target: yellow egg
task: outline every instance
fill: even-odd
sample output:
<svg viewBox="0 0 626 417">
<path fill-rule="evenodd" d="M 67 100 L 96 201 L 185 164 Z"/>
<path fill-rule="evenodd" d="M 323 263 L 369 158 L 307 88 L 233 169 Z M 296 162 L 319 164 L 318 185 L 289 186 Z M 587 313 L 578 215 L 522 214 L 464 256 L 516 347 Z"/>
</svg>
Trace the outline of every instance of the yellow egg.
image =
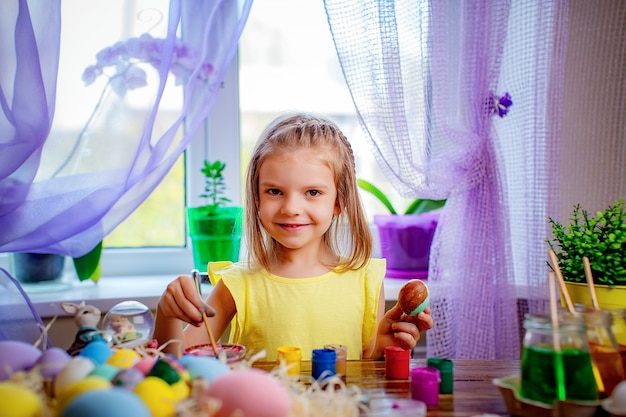
<svg viewBox="0 0 626 417">
<path fill-rule="evenodd" d="M 173 388 L 166 382 L 158 377 L 149 376 L 135 386 L 134 393 L 139 396 L 149 409 L 153 417 L 173 417 L 175 414 L 175 406 L 178 401 L 177 395 Z"/>
<path fill-rule="evenodd" d="M 73 399 L 84 393 L 95 390 L 108 389 L 112 386 L 109 381 L 99 376 L 89 376 L 81 380 L 70 383 L 61 389 L 57 394 L 57 407 L 58 411 L 62 411 Z"/>
<path fill-rule="evenodd" d="M 4 417 L 39 417 L 43 415 L 43 404 L 39 397 L 32 391 L 22 386 L 12 382 L 2 382 L 0 385 L 0 408 L 2 411 L 1 415 Z"/>
<path fill-rule="evenodd" d="M 121 369 L 126 369 L 131 367 L 141 359 L 141 356 L 135 351 L 131 349 L 119 349 L 112 354 L 107 360 L 106 363 L 113 366 L 117 367 Z"/>
<path fill-rule="evenodd" d="M 181 380 L 171 385 L 171 387 L 174 392 L 178 401 L 188 397 L 190 393 L 190 387 L 187 382 L 181 379 Z"/>
</svg>

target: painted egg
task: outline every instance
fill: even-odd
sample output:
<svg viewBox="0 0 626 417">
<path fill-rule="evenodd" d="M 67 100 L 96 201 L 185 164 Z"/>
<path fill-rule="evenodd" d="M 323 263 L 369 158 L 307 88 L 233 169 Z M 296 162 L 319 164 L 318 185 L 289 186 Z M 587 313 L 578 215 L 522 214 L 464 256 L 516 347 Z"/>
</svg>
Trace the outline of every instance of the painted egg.
<svg viewBox="0 0 626 417">
<path fill-rule="evenodd" d="M 186 355 L 181 357 L 179 361 L 187 370 L 191 379 L 202 378 L 210 382 L 214 381 L 215 379 L 224 374 L 230 372 L 230 367 L 214 357 L 206 357 L 190 355 Z"/>
<path fill-rule="evenodd" d="M 0 341 L 0 381 L 8 380 L 11 375 L 16 372 L 30 370 L 36 363 L 42 354 L 41 350 L 25 342 L 9 340 L 5 341 Z"/>
<path fill-rule="evenodd" d="M 53 380 L 63 367 L 70 361 L 71 357 L 65 350 L 57 347 L 53 347 L 44 351 L 36 363 L 40 373 L 45 380 Z"/>
<path fill-rule="evenodd" d="M 0 382 L 0 401 L 1 415 L 4 417 L 38 417 L 43 415 L 43 404 L 39 397 L 34 392 L 23 386 L 12 382 Z"/>
<path fill-rule="evenodd" d="M 141 357 L 137 352 L 131 349 L 118 349 L 108 358 L 107 363 L 122 369 L 130 368 L 140 361 Z"/>
<path fill-rule="evenodd" d="M 172 361 L 165 358 L 159 358 L 156 362 L 153 367 L 149 372 L 148 376 L 152 376 L 157 377 L 162 379 L 171 385 L 181 380 L 181 375 L 174 365 Z"/>
<path fill-rule="evenodd" d="M 98 365 L 87 375 L 90 376 L 97 376 L 110 381 L 119 373 L 120 369 L 114 366 L 104 363 L 102 364 Z"/>
<path fill-rule="evenodd" d="M 55 394 L 60 392 L 64 387 L 74 382 L 84 379 L 95 367 L 94 362 L 88 358 L 80 356 L 75 356 L 60 370 L 53 382 L 53 390 Z"/>
<path fill-rule="evenodd" d="M 74 399 L 82 394 L 90 391 L 110 389 L 112 384 L 107 380 L 97 376 L 89 376 L 81 380 L 70 383 L 61 389 L 57 394 L 57 404 L 58 410 L 62 410 Z"/>
<path fill-rule="evenodd" d="M 93 417 L 151 417 L 151 412 L 139 397 L 128 391 L 118 388 L 114 388 L 107 390 L 100 390 L 87 392 L 77 397 L 64 408 L 58 417 L 82 417 L 86 416 Z"/>
<path fill-rule="evenodd" d="M 249 370 L 233 371 L 225 374 L 214 380 L 205 391 L 206 396 L 222 400 L 222 405 L 214 417 L 230 417 L 237 409 L 241 410 L 241 414 L 247 417 L 286 417 L 290 414 L 291 402 L 289 394 L 284 386 L 276 379 L 267 373 L 257 369 L 247 369 Z"/>
<path fill-rule="evenodd" d="M 124 388 L 128 390 L 133 390 L 137 384 L 143 380 L 145 376 L 140 370 L 133 368 L 129 368 L 120 370 L 112 379 L 112 384 L 117 387 Z"/>
<path fill-rule="evenodd" d="M 86 357 L 92 360 L 96 365 L 101 364 L 106 362 L 108 358 L 112 355 L 113 351 L 106 341 L 100 340 L 94 340 L 86 345 L 79 354 L 79 356 Z"/>
<path fill-rule="evenodd" d="M 148 375 L 148 374 L 156 362 L 157 358 L 151 357 L 147 357 L 140 359 L 138 362 L 133 365 L 133 368 L 140 370 L 144 375 L 144 376 Z"/>
<path fill-rule="evenodd" d="M 175 408 L 177 401 L 177 395 L 169 384 L 160 378 L 152 376 L 148 376 L 135 387 L 134 392 L 144 403 L 150 411 L 153 417 L 173 417 L 175 414 Z"/>
</svg>

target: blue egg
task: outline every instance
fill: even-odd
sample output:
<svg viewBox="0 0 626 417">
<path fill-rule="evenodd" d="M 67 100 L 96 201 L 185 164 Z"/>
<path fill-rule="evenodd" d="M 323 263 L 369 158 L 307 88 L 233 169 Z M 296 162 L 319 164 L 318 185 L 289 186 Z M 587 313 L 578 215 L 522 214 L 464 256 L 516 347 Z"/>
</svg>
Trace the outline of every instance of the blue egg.
<svg viewBox="0 0 626 417">
<path fill-rule="evenodd" d="M 70 402 L 60 413 L 58 417 L 82 417 L 86 416 L 93 417 L 151 417 L 150 411 L 141 399 L 136 395 L 129 391 L 119 388 L 113 388 L 106 390 L 98 390 L 90 391 L 80 395 Z"/>
<path fill-rule="evenodd" d="M 79 356 L 85 357 L 90 359 L 97 365 L 105 363 L 112 354 L 113 353 L 111 347 L 104 341 L 96 340 L 89 343 L 83 348 L 79 354 Z"/>
<path fill-rule="evenodd" d="M 191 379 L 200 378 L 206 379 L 207 381 L 211 382 L 223 374 L 230 372 L 230 368 L 225 364 L 216 358 L 207 356 L 185 355 L 179 359 L 179 363 L 185 367 L 189 373 Z"/>
</svg>

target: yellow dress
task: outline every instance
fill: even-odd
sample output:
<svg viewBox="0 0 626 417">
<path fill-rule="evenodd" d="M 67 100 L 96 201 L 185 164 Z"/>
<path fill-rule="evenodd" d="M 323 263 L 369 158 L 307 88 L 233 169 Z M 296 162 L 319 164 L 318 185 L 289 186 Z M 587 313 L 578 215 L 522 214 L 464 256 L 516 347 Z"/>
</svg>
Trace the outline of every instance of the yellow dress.
<svg viewBox="0 0 626 417">
<path fill-rule="evenodd" d="M 229 343 L 240 344 L 253 353 L 266 350 L 266 361 L 275 361 L 277 348 L 281 346 L 294 346 L 302 348 L 302 360 L 310 360 L 313 349 L 323 348 L 327 344 L 343 345 L 348 347 L 348 360 L 360 359 L 364 348 L 368 347 L 376 332 L 378 302 L 385 272 L 385 259 L 371 259 L 367 266 L 357 271 L 336 272 L 332 271 L 319 276 L 303 278 L 285 278 L 271 274 L 264 270 L 250 273 L 246 263 L 217 262 L 208 264 L 209 276 L 213 286 L 221 279 L 233 296 L 237 312 L 231 324 Z"/>
</svg>

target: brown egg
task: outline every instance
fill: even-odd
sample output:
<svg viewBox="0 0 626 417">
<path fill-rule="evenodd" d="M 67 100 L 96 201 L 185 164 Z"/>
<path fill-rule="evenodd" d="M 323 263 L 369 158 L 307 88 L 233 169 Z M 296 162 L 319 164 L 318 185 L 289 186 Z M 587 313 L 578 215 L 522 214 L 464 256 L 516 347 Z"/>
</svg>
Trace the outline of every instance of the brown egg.
<svg viewBox="0 0 626 417">
<path fill-rule="evenodd" d="M 414 279 L 405 283 L 403 287 L 400 290 L 398 296 L 398 302 L 403 312 L 408 315 L 414 316 L 425 310 L 428 306 L 429 298 L 428 288 L 424 282 L 418 279 Z"/>
</svg>

